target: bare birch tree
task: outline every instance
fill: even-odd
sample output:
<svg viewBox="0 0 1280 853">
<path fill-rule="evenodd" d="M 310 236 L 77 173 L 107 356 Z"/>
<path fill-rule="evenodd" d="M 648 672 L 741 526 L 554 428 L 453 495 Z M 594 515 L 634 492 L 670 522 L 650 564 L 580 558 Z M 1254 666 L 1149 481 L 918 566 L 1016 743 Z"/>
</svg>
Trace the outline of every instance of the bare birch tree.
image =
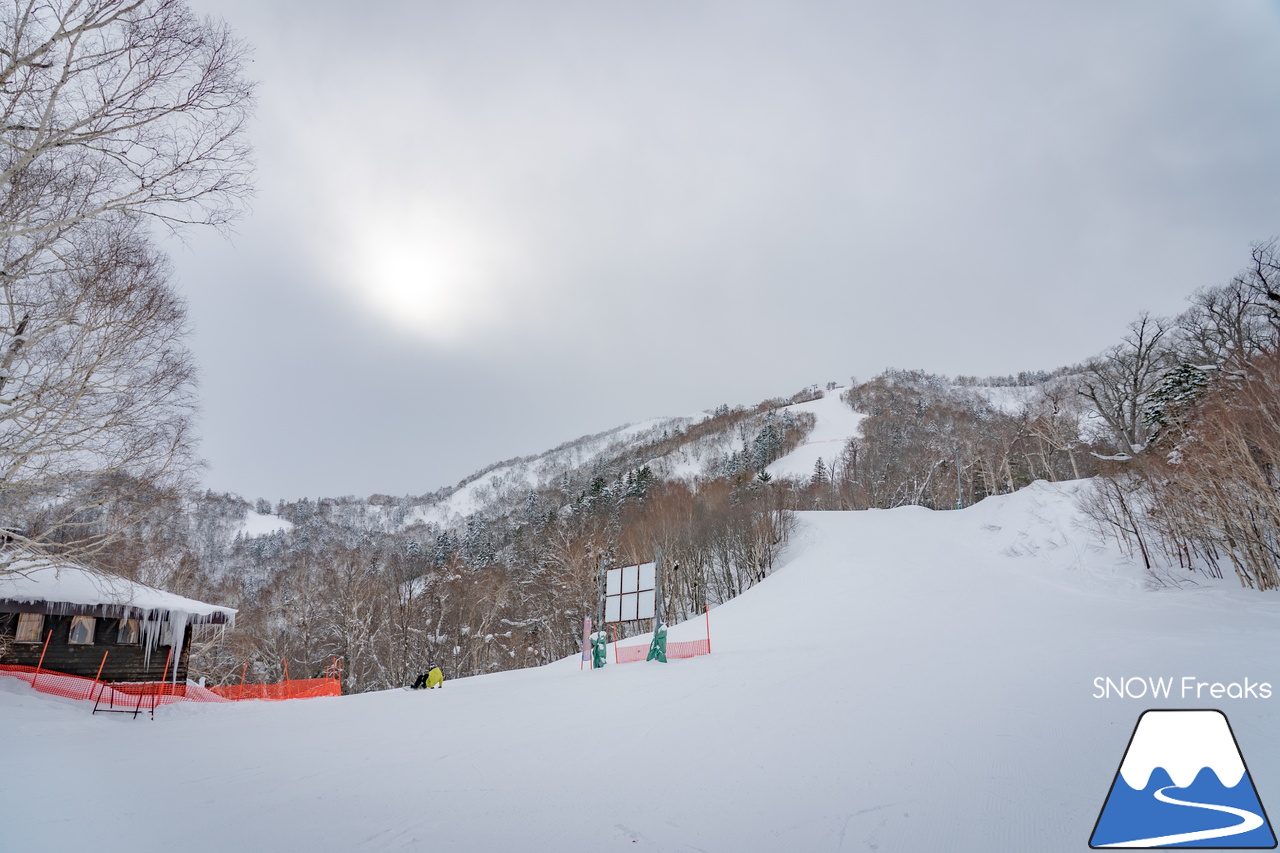
<svg viewBox="0 0 1280 853">
<path fill-rule="evenodd" d="M 185 306 L 169 287 L 167 262 L 137 234 L 121 233 L 119 223 L 79 231 L 77 268 L 44 280 L 39 299 L 5 305 L 9 322 L 26 323 L 24 339 L 11 343 L 0 358 L 0 518 L 10 538 L 47 557 L 87 558 L 174 496 L 192 466 L 193 363 L 184 343 L 186 324 Z M 0 570 L 19 556 L 15 549 L 0 550 Z"/>
<path fill-rule="evenodd" d="M 180 0 L 30 0 L 13 3 L 0 18 L 0 234 L 36 250 L 52 245 L 81 221 L 112 213 L 144 213 L 171 223 L 225 224 L 234 218 L 250 185 L 251 166 L 243 131 L 253 87 L 241 77 L 246 48 L 223 25 L 197 18 Z M 6 258 L 6 271 L 12 275 L 18 258 Z"/>
<path fill-rule="evenodd" d="M 223 25 L 196 17 L 181 0 L 16 0 L 0 12 L 0 523 L 27 548 L 83 557 L 128 528 L 130 513 L 110 512 L 112 506 L 142 507 L 163 497 L 191 464 L 192 365 L 184 345 L 186 309 L 170 288 L 167 262 L 150 244 L 146 223 L 228 225 L 250 190 L 251 165 L 243 130 L 252 103 L 252 85 L 241 76 L 246 49 Z M 0 572 L 11 565 L 13 549 L 0 558 Z"/>
</svg>

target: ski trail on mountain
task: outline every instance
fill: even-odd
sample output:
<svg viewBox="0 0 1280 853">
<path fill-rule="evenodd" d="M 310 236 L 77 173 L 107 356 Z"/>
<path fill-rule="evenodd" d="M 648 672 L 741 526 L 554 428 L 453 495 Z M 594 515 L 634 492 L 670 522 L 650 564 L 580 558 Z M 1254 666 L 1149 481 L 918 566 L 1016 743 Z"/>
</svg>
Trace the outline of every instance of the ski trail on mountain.
<svg viewBox="0 0 1280 853">
<path fill-rule="evenodd" d="M 1229 806 L 1181 801 L 1168 796 L 1163 792 L 1178 786 L 1169 786 L 1154 791 L 1155 798 L 1163 803 L 1228 813 L 1242 818 L 1242 822 L 1233 826 L 1189 832 L 1109 844 L 1100 846 L 1111 848 L 1147 848 L 1161 846 L 1169 846 L 1181 843 L 1227 837 L 1248 832 L 1263 825 L 1264 820 L 1261 816 L 1247 810 Z"/>
</svg>

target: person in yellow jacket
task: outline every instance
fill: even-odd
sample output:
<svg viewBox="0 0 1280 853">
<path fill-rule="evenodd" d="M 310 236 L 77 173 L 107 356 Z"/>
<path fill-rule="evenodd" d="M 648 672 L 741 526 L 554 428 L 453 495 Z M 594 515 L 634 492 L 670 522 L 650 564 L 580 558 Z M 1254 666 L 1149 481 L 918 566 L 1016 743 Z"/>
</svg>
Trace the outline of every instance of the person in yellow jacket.
<svg viewBox="0 0 1280 853">
<path fill-rule="evenodd" d="M 445 678 L 439 666 L 433 664 L 427 672 L 423 672 L 412 685 L 411 689 L 416 690 L 420 689 L 441 687 Z"/>
</svg>

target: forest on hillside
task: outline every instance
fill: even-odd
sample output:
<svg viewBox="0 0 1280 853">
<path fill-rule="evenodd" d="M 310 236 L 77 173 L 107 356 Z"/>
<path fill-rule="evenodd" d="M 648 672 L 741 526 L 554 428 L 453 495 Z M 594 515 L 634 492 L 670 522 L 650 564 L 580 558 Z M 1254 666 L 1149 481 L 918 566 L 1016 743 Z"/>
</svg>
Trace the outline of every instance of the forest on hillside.
<svg viewBox="0 0 1280 853">
<path fill-rule="evenodd" d="M 131 532 L 98 550 L 95 565 L 194 597 L 240 609 L 236 630 L 200 638 L 191 671 L 218 683 L 238 680 L 246 663 L 250 680 L 318 673 L 334 655 L 344 660 L 344 689 L 354 693 L 406 684 L 430 662 L 455 677 L 546 663 L 577 651 L 583 617 L 597 609 L 600 565 L 650 559 L 660 547 L 667 570 L 663 609 L 674 622 L 738 595 L 772 572 L 799 510 L 839 511 L 915 505 L 938 509 L 960 508 L 1036 481 L 1096 477 L 1099 485 L 1089 510 L 1102 529 L 1128 544 L 1161 584 L 1233 570 L 1244 585 L 1266 590 L 1280 585 L 1280 534 L 1276 479 L 1280 453 L 1279 261 L 1275 241 L 1254 245 L 1248 267 L 1224 285 L 1198 290 L 1177 318 L 1138 317 L 1119 343 L 1079 365 L 1000 377 L 946 377 L 913 370 L 890 370 L 840 391 L 816 386 L 750 407 L 718 407 L 699 420 L 670 421 L 611 440 L 589 435 L 540 457 L 495 464 L 455 487 L 422 496 L 306 499 L 272 504 L 228 494 L 146 493 L 145 508 L 110 502 L 94 511 L 106 530 L 127 522 Z M 804 478 L 774 477 L 765 469 L 805 441 L 814 418 L 791 407 L 833 392 L 864 417 L 860 435 Z M 275 523 L 272 532 L 255 534 L 245 526 L 249 515 Z M 464 512 L 444 513 L 465 492 Z M 1176 577 L 1157 568 L 1172 563 L 1186 570 Z"/>
</svg>

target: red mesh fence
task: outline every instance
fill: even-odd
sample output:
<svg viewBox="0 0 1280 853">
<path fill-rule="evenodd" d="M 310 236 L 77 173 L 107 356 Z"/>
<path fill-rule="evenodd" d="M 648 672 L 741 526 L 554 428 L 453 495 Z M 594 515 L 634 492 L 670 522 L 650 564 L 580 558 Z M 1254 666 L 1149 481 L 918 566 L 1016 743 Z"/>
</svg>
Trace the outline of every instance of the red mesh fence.
<svg viewBox="0 0 1280 853">
<path fill-rule="evenodd" d="M 101 708 L 115 708 L 152 710 L 155 706 L 185 701 L 206 702 L 222 702 L 253 699 L 286 699 L 341 695 L 340 682 L 334 678 L 290 680 L 274 684 L 249 684 L 218 687 L 203 687 L 193 684 L 162 682 L 107 683 L 95 679 L 17 665 L 0 665 L 0 675 L 11 675 L 27 682 L 40 692 L 74 699 L 94 701 Z"/>
<path fill-rule="evenodd" d="M 269 684 L 248 684 L 213 686 L 208 689 L 225 700 L 235 701 L 252 699 L 279 700 L 298 698 L 311 698 L 323 696 L 341 696 L 340 682 L 335 678 L 317 678 L 315 679 L 298 679 Z"/>
<path fill-rule="evenodd" d="M 185 697 L 188 701 L 205 702 L 213 702 L 232 701 L 222 697 L 215 693 L 208 687 L 190 683 L 185 686 Z"/>
<path fill-rule="evenodd" d="M 666 648 L 666 656 L 668 660 L 675 659 L 689 658 L 710 653 L 710 646 L 708 638 L 690 641 L 668 642 Z M 615 646 L 616 663 L 627 663 L 647 660 L 650 645 L 646 644 L 629 646 Z"/>
<path fill-rule="evenodd" d="M 0 665 L 0 673 L 22 679 L 41 692 L 73 699 L 94 701 L 98 706 L 109 709 L 118 708 L 150 710 L 157 706 L 182 701 L 227 701 L 219 697 L 192 694 L 207 693 L 203 689 L 191 685 L 166 682 L 108 683 L 89 678 L 18 665 Z"/>
</svg>

